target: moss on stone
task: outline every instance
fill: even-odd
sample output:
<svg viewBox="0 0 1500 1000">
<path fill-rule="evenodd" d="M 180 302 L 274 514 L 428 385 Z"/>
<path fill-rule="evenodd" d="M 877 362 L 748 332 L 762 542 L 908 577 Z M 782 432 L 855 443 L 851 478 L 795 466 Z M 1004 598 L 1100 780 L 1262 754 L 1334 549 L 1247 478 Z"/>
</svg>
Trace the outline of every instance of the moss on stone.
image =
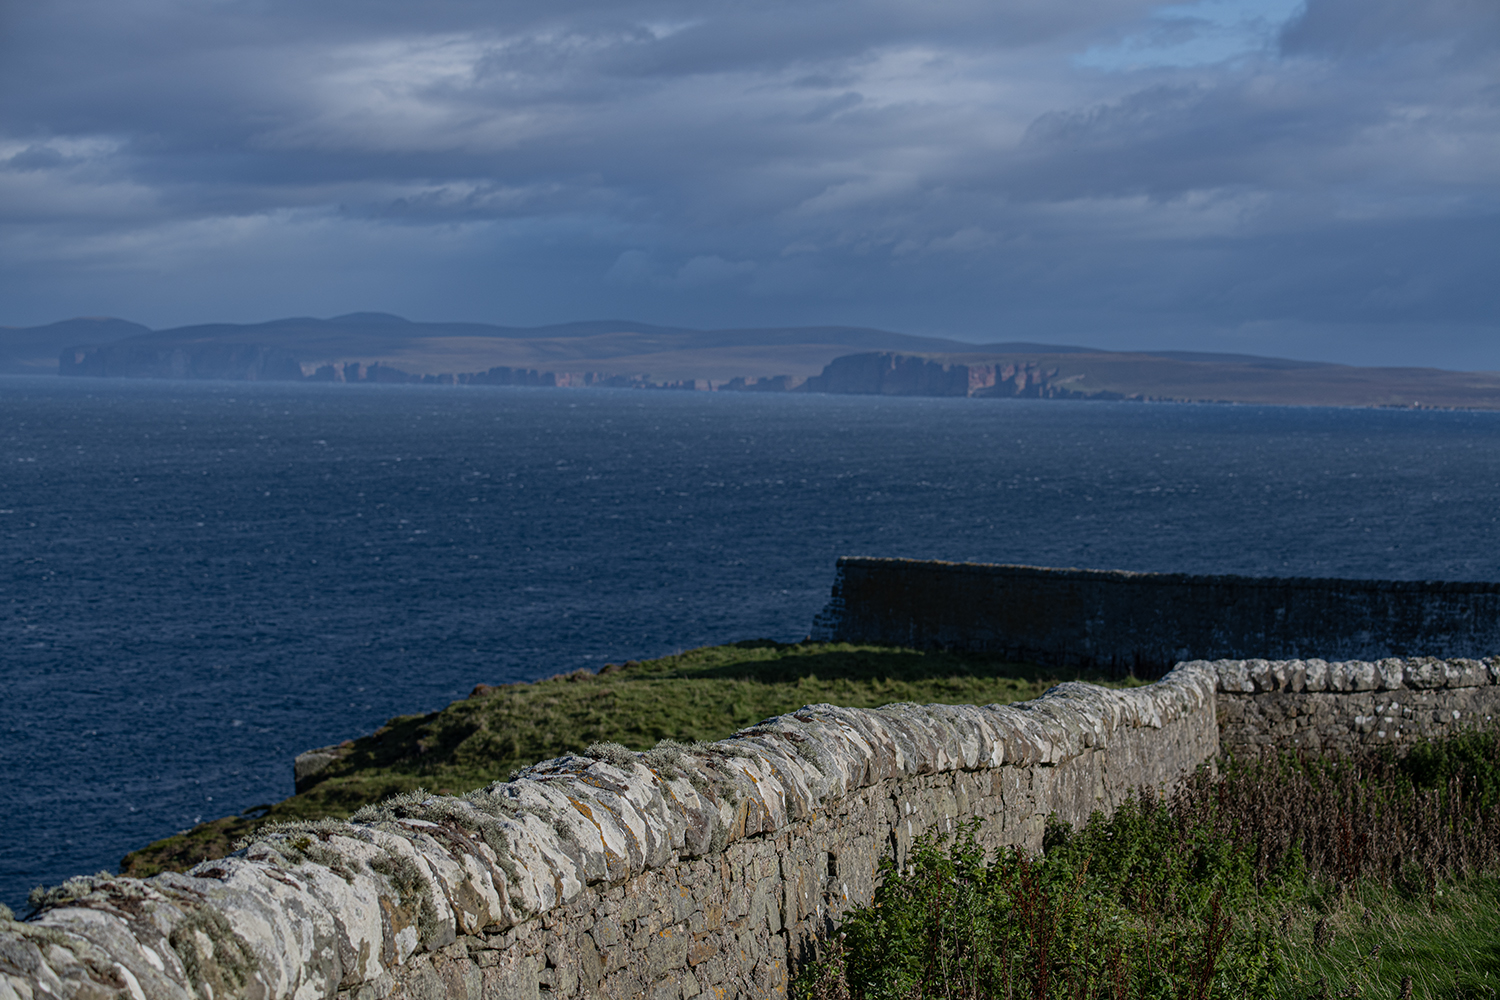
<svg viewBox="0 0 1500 1000">
<path fill-rule="evenodd" d="M 258 967 L 258 959 L 247 943 L 231 926 L 221 912 L 205 905 L 176 925 L 169 934 L 169 943 L 180 959 L 196 995 L 205 1000 L 213 1000 L 241 995 Z"/>
<path fill-rule="evenodd" d="M 104 898 L 106 893 L 115 898 L 141 898 L 143 891 L 140 887 L 123 881 L 117 876 L 107 871 L 102 871 L 92 876 L 78 876 L 52 887 L 36 886 L 27 897 L 34 914 L 48 909 L 73 903 L 93 897 Z"/>
<path fill-rule="evenodd" d="M 387 878 L 397 895 L 399 907 L 414 909 L 419 940 L 429 945 L 436 939 L 440 929 L 439 917 L 429 882 L 416 861 L 406 855 L 392 851 L 385 851 L 368 864 L 371 869 Z"/>
</svg>

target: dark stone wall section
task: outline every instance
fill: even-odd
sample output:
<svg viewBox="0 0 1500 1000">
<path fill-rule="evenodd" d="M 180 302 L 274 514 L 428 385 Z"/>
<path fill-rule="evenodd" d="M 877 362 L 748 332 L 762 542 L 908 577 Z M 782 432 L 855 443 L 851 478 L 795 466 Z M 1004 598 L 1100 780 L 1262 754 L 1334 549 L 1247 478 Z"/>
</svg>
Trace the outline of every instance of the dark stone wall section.
<svg viewBox="0 0 1500 1000">
<path fill-rule="evenodd" d="M 990 652 L 1021 660 L 1159 676 L 1178 661 L 1238 658 L 1368 660 L 1408 656 L 1481 657 L 1500 653 L 1500 584 L 1160 574 L 848 557 L 839 560 L 831 602 L 815 622 L 814 636 L 831 640 Z"/>
</svg>

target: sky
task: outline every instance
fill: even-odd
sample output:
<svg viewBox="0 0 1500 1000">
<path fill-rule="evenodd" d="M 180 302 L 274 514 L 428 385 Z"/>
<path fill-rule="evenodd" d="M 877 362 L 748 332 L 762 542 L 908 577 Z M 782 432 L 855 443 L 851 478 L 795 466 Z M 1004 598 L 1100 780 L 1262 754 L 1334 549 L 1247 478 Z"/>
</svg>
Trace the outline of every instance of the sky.
<svg viewBox="0 0 1500 1000">
<path fill-rule="evenodd" d="M 851 324 L 977 341 L 1026 340 L 1130 349 L 1233 351 L 1335 361 L 1500 370 L 1500 10 L 1495 0 L 1211 0 L 1163 5 L 1133 0 L 561 0 L 0 0 L 0 325 L 33 325 L 79 315 L 113 315 L 156 326 L 368 311 L 524 326 L 605 317 L 701 327 Z"/>
</svg>

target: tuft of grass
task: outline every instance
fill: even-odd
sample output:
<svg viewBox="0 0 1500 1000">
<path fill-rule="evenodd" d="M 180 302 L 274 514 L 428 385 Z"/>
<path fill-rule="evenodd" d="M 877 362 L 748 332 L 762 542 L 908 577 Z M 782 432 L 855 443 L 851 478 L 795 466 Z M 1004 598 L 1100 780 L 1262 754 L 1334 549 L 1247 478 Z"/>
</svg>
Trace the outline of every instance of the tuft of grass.
<svg viewBox="0 0 1500 1000">
<path fill-rule="evenodd" d="M 34 914 L 58 906 L 62 906 L 100 891 L 116 887 L 116 876 L 106 871 L 101 871 L 92 876 L 77 876 L 69 879 L 59 885 L 51 887 L 37 886 L 28 894 L 28 903 Z"/>
<path fill-rule="evenodd" d="M 636 761 L 635 754 L 626 747 L 618 743 L 610 741 L 598 741 L 591 744 L 582 752 L 582 756 L 607 763 L 617 768 L 628 772 L 632 770 Z"/>
<path fill-rule="evenodd" d="M 417 862 L 403 854 L 387 851 L 368 862 L 371 869 L 387 877 L 398 896 L 397 910 L 407 911 L 402 915 L 416 924 L 419 938 L 424 944 L 431 944 L 440 930 L 439 917 L 430 887 Z"/>
<path fill-rule="evenodd" d="M 464 794 L 540 761 L 609 743 L 628 751 L 657 751 L 646 764 L 673 766 L 663 741 L 689 745 L 718 740 L 764 719 L 816 702 L 867 709 L 897 702 L 964 704 L 1007 703 L 1034 698 L 1059 681 L 1081 679 L 1116 687 L 1139 683 L 997 660 L 983 656 L 882 647 L 755 640 L 693 650 L 655 660 L 607 667 L 596 674 L 580 671 L 534 683 L 477 686 L 473 695 L 430 714 L 398 717 L 347 747 L 342 757 L 314 778 L 315 784 L 282 802 L 210 821 L 126 855 L 121 874 L 145 877 L 166 870 L 184 870 L 203 860 L 222 857 L 265 824 L 348 817 L 356 811 L 422 787 L 444 794 Z"/>
<path fill-rule="evenodd" d="M 647 766 L 656 771 L 669 780 L 674 780 L 680 775 L 679 766 L 685 754 L 692 751 L 692 745 L 681 743 L 675 740 L 663 739 L 652 748 L 646 751 L 644 756 Z"/>
</svg>

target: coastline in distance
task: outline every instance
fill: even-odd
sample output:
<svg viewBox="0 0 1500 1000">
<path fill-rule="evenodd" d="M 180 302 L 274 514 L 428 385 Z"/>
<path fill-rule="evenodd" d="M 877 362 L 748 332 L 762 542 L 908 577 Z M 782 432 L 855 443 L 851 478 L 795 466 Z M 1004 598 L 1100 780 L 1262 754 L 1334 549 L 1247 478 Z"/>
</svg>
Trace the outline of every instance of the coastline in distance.
<svg viewBox="0 0 1500 1000">
<path fill-rule="evenodd" d="M 382 313 L 357 313 L 330 319 L 292 318 L 257 324 L 213 324 L 155 330 L 120 319 L 82 318 L 31 328 L 0 328 L 0 373 L 107 377 L 404 382 L 909 395 L 1096 399 L 1264 404 L 1500 409 L 1500 373 L 1416 368 L 1378 368 L 1230 354 L 1172 351 L 1106 351 L 1086 347 L 1019 342 L 977 344 L 856 327 L 841 326 L 702 330 L 609 320 L 524 328 L 471 323 L 420 323 Z"/>
</svg>

